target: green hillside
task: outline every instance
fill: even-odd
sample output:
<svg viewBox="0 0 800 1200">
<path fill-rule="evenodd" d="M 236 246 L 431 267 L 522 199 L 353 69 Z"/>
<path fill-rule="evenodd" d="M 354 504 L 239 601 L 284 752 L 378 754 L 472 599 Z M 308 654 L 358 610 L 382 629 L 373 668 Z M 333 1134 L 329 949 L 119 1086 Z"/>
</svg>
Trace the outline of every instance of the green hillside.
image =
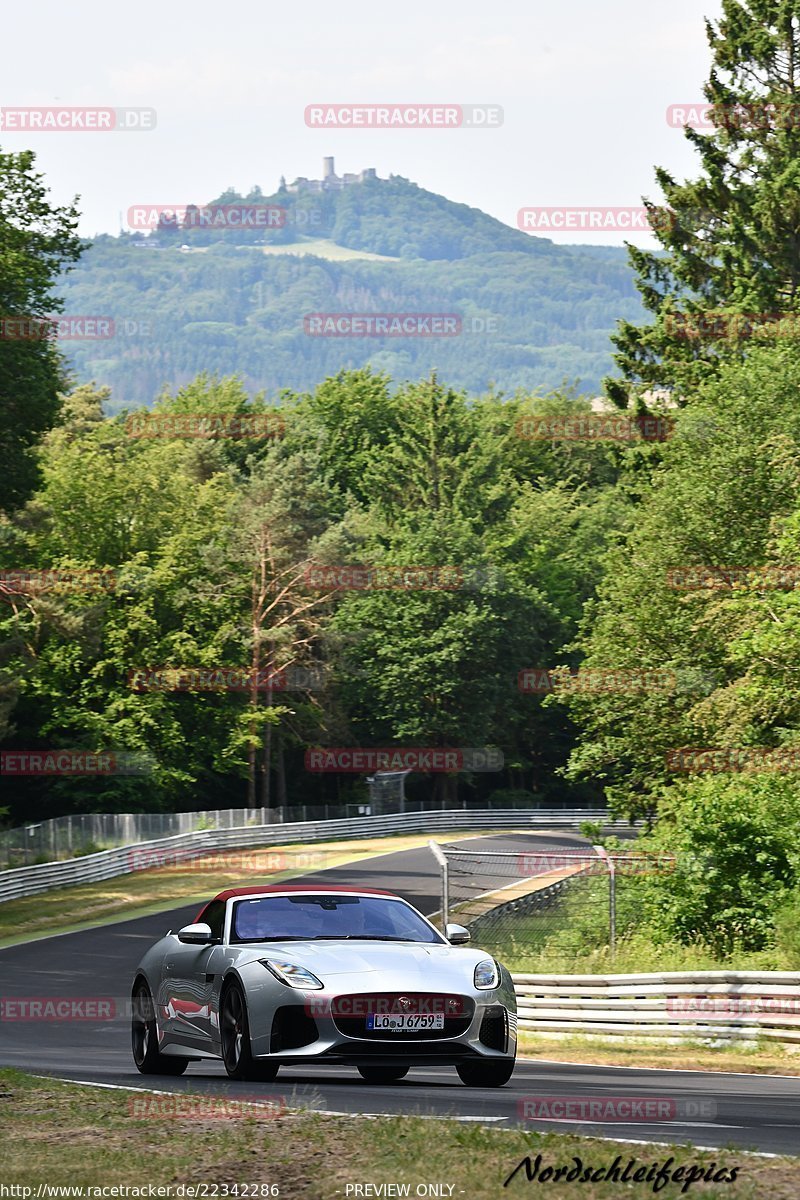
<svg viewBox="0 0 800 1200">
<path fill-rule="evenodd" d="M 334 193 L 224 193 L 210 204 L 277 204 L 286 209 L 285 226 L 274 230 L 212 230 L 162 222 L 153 232 L 99 237 L 63 285 L 67 313 L 112 316 L 116 335 L 105 340 L 67 341 L 63 344 L 79 379 L 111 385 L 115 407 L 149 403 L 165 384 L 176 387 L 203 371 L 240 374 L 248 386 L 274 394 L 281 388 L 306 389 L 337 370 L 370 364 L 398 380 L 416 378 L 436 367 L 455 385 L 477 394 L 492 386 L 505 391 L 556 387 L 566 379 L 593 395 L 611 365 L 609 335 L 617 318 L 639 319 L 642 312 L 622 248 L 558 246 L 509 227 L 481 212 L 433 194 L 399 177 L 364 181 Z M 449 313 L 461 318 L 461 333 L 448 337 L 321 337 L 305 332 L 304 316 L 317 313 Z"/>
</svg>

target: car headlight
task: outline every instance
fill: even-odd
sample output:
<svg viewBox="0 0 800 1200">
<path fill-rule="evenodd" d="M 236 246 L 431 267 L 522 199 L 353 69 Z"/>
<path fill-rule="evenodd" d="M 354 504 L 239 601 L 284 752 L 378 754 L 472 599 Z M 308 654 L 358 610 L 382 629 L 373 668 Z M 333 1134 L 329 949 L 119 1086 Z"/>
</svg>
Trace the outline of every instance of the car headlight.
<svg viewBox="0 0 800 1200">
<path fill-rule="evenodd" d="M 500 975 L 497 963 L 492 958 L 480 961 L 475 968 L 474 975 L 474 985 L 476 989 L 484 990 L 493 989 L 499 986 L 500 979 Z"/>
<path fill-rule="evenodd" d="M 323 988 L 323 983 L 309 971 L 302 967 L 286 961 L 271 959 L 260 959 L 259 962 L 281 982 L 290 987 L 305 990 L 317 990 Z"/>
</svg>

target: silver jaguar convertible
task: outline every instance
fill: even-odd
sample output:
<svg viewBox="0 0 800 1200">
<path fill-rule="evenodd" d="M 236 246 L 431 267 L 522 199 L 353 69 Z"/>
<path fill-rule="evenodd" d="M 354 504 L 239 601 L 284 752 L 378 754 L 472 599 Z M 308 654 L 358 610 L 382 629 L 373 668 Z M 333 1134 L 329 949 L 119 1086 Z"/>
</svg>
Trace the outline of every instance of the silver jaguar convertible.
<svg viewBox="0 0 800 1200">
<path fill-rule="evenodd" d="M 194 923 L 167 935 L 149 950 L 137 968 L 132 989 L 132 1050 L 137 1068 L 144 1074 L 182 1074 L 189 1062 L 220 1058 L 233 1079 L 273 1080 L 281 1065 L 326 1063 L 355 1066 L 367 1082 L 390 1083 L 403 1078 L 412 1066 L 452 1065 L 467 1086 L 502 1087 L 512 1076 L 516 1050 L 516 1000 L 509 971 L 484 952 L 466 948 L 470 933 L 459 925 L 447 925 L 446 938 L 412 906 L 392 893 L 373 889 L 274 885 L 224 890 L 202 908 Z"/>
</svg>

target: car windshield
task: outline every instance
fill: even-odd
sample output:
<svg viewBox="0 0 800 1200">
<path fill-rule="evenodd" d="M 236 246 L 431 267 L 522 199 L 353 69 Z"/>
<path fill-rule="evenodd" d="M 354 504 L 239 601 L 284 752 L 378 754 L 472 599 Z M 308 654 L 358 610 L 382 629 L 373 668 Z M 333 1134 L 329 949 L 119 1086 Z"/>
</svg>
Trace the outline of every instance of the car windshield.
<svg viewBox="0 0 800 1200">
<path fill-rule="evenodd" d="M 272 895 L 238 901 L 234 906 L 231 940 L 237 942 L 340 939 L 439 943 L 444 941 L 437 932 L 429 927 L 411 907 L 400 900 L 386 897 L 326 894 L 300 894 L 296 895 Z"/>
</svg>

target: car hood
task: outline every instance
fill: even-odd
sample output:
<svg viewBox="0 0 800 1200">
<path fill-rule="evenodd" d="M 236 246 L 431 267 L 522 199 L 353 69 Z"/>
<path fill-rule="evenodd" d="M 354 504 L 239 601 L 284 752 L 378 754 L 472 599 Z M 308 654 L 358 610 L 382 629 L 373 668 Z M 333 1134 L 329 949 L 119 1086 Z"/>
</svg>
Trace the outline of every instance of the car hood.
<svg viewBox="0 0 800 1200">
<path fill-rule="evenodd" d="M 424 989 L 432 989 L 441 985 L 434 981 L 438 978 L 452 986 L 461 975 L 471 985 L 475 965 L 489 956 L 481 950 L 437 944 L 393 942 L 360 942 L 356 940 L 276 942 L 246 947 L 250 951 L 256 951 L 254 957 L 267 957 L 294 963 L 307 969 L 324 981 L 334 976 L 375 974 L 383 976 L 384 983 L 393 974 L 401 974 L 402 981 L 398 986 L 410 987 L 413 981 Z"/>
</svg>

